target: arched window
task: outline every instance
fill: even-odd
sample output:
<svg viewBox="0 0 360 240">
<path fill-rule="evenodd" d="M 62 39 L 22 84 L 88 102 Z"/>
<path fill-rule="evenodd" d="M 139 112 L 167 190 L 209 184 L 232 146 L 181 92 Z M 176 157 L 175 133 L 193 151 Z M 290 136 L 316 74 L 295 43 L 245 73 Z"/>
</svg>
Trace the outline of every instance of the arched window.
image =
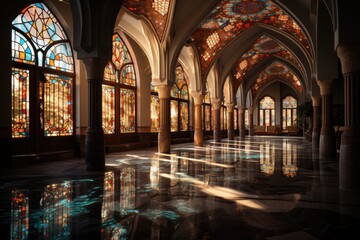
<svg viewBox="0 0 360 240">
<path fill-rule="evenodd" d="M 136 120 L 135 115 L 136 109 L 135 105 L 136 99 L 136 79 L 134 67 L 129 51 L 123 41 L 117 33 L 114 33 L 112 41 L 112 61 L 109 61 L 104 70 L 104 74 L 102 88 L 102 105 L 103 109 L 102 116 L 102 122 L 104 133 L 107 134 L 134 133 L 136 130 Z"/>
<path fill-rule="evenodd" d="M 294 126 L 297 116 L 297 101 L 294 97 L 290 96 L 286 96 L 282 101 L 282 125 L 283 129 L 285 129 L 289 126 Z"/>
<path fill-rule="evenodd" d="M 234 111 L 234 130 L 238 130 L 238 114 L 239 114 L 237 106 L 235 106 Z"/>
<path fill-rule="evenodd" d="M 270 97 L 269 96 L 265 96 L 264 98 L 260 100 L 259 105 L 259 125 L 262 126 L 275 126 L 275 104 L 274 100 Z"/>
<path fill-rule="evenodd" d="M 12 138 L 31 139 L 26 146 L 33 151 L 36 143 L 39 150 L 46 149 L 47 143 L 51 144 L 52 140 L 40 140 L 46 137 L 72 136 L 74 132 L 74 86 L 73 82 L 74 76 L 74 63 L 72 49 L 68 38 L 59 22 L 45 4 L 41 3 L 36 3 L 27 6 L 12 22 L 12 76 L 11 80 L 12 88 Z M 62 145 L 61 140 L 57 140 L 58 146 Z M 23 144 L 28 140 L 23 140 Z"/>
<path fill-rule="evenodd" d="M 189 105 L 188 86 L 186 78 L 185 73 L 181 65 L 176 67 L 175 78 L 175 82 L 171 90 L 170 95 L 170 108 L 171 128 L 171 132 L 184 131 L 188 131 L 189 125 Z"/>
<path fill-rule="evenodd" d="M 207 92 L 206 93 L 203 100 L 203 110 L 202 108 L 203 114 L 203 130 L 207 131 L 211 131 L 212 129 L 212 124 L 211 107 L 210 94 L 211 93 Z"/>
<path fill-rule="evenodd" d="M 155 87 L 151 81 L 150 85 L 150 89 L 151 93 L 150 98 L 150 115 L 151 113 L 150 120 L 151 124 L 150 128 L 151 132 L 158 132 L 160 127 L 160 104 L 158 94 Z"/>
</svg>

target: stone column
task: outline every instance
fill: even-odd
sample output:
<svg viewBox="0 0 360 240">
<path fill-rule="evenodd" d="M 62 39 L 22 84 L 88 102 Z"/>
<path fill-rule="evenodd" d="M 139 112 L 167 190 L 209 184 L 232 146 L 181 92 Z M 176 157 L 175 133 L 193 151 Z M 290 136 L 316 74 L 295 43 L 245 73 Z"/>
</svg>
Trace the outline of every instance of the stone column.
<svg viewBox="0 0 360 240">
<path fill-rule="evenodd" d="M 220 118 L 220 114 L 221 104 L 220 99 L 211 99 L 213 114 L 213 123 L 214 121 L 213 133 L 214 141 L 217 142 L 221 142 L 221 135 Z"/>
<path fill-rule="evenodd" d="M 320 88 L 321 97 L 322 101 L 322 125 L 320 134 L 319 149 L 319 158 L 331 158 L 336 159 L 336 144 L 335 133 L 332 122 L 333 95 L 333 84 L 335 80 L 316 80 Z"/>
<path fill-rule="evenodd" d="M 341 61 L 342 68 L 342 72 L 344 76 L 344 106 L 345 124 L 341 139 L 340 152 L 339 158 L 340 162 L 339 176 L 340 180 L 340 188 L 346 190 L 354 190 L 358 191 L 360 187 L 360 176 L 359 172 L 360 168 L 360 115 L 360 99 L 359 95 L 360 91 L 360 43 L 353 45 L 339 46 L 337 49 L 337 53 Z"/>
<path fill-rule="evenodd" d="M 249 136 L 253 136 L 254 134 L 253 119 L 253 107 L 249 107 L 248 110 L 248 116 L 249 120 L 248 118 L 249 128 Z"/>
<path fill-rule="evenodd" d="M 243 107 L 239 107 L 239 135 L 241 139 L 244 139 L 245 137 L 245 108 Z"/>
<path fill-rule="evenodd" d="M 227 110 L 227 116 L 228 135 L 228 139 L 230 140 L 234 140 L 234 108 L 234 104 L 232 103 L 228 104 L 226 104 Z"/>
<path fill-rule="evenodd" d="M 101 170 L 105 169 L 105 158 L 104 135 L 102 125 L 102 83 L 104 68 L 106 64 L 106 61 L 97 57 L 92 58 L 87 58 L 83 59 L 86 69 L 88 85 L 88 125 L 86 133 L 85 144 L 85 156 L 86 166 L 87 170 Z"/>
<path fill-rule="evenodd" d="M 319 115 L 320 111 L 321 97 L 319 96 L 311 96 L 312 100 L 313 112 L 313 122 L 312 141 L 312 146 L 313 148 L 317 148 L 319 147 L 320 133 L 320 128 Z"/>
<path fill-rule="evenodd" d="M 199 94 L 192 94 L 193 96 L 195 109 L 194 114 L 195 119 L 194 120 L 195 129 L 194 130 L 194 145 L 197 146 L 203 146 L 203 138 L 202 119 L 202 109 L 203 97 L 201 93 L 197 93 Z"/>
<path fill-rule="evenodd" d="M 170 87 L 167 85 L 158 85 L 157 88 L 159 96 L 160 108 L 160 126 L 158 136 L 158 151 L 161 153 L 170 153 L 171 136 L 170 129 Z"/>
</svg>

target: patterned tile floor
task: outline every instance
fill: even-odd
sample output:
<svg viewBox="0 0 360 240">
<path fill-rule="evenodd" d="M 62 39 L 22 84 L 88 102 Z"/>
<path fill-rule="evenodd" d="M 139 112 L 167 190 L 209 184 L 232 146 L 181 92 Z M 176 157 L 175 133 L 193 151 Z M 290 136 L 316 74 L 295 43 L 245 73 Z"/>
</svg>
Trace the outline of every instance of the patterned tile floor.
<svg viewBox="0 0 360 240">
<path fill-rule="evenodd" d="M 21 167 L 0 170 L 0 239 L 199 239 L 269 239 L 273 240 L 294 239 L 358 239 L 360 232 L 360 197 L 357 193 L 340 191 L 338 184 L 338 162 L 334 160 L 320 160 L 311 148 L 311 143 L 299 137 L 254 137 L 231 141 L 223 138 L 221 144 L 210 141 L 205 142 L 204 147 L 194 147 L 192 143 L 172 145 L 171 154 L 158 154 L 154 148 L 109 154 L 106 157 L 106 172 L 86 172 L 83 158 L 57 162 L 44 162 Z"/>
</svg>

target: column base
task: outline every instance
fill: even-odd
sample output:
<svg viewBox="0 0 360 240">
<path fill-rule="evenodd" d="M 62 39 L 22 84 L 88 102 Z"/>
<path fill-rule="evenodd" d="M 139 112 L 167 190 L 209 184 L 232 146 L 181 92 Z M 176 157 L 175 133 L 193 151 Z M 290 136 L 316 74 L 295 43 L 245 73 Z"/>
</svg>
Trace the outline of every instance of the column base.
<svg viewBox="0 0 360 240">
<path fill-rule="evenodd" d="M 342 143 L 340 147 L 340 157 L 339 176 L 339 180 L 340 188 L 344 190 L 360 191 L 360 176 L 359 171 L 360 167 L 360 163 L 359 159 L 360 155 L 360 144 L 350 144 Z"/>
<path fill-rule="evenodd" d="M 221 142 L 221 131 L 219 130 L 215 130 L 214 128 L 213 134 L 215 143 L 216 142 Z"/>
<path fill-rule="evenodd" d="M 105 153 L 104 138 L 103 131 L 102 129 L 100 130 L 87 130 L 85 142 L 85 153 L 86 169 L 90 171 L 94 171 L 103 170 L 105 169 Z"/>
</svg>

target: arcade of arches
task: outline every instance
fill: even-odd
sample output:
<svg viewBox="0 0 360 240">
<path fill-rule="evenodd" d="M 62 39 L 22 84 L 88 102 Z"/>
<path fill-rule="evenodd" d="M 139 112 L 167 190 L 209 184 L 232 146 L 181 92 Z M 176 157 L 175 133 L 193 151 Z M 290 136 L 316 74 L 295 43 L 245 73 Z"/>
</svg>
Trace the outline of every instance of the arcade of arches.
<svg viewBox="0 0 360 240">
<path fill-rule="evenodd" d="M 273 138 L 300 139 L 309 144 L 307 151 L 319 157 L 319 163 L 334 162 L 338 165 L 338 188 L 344 191 L 358 191 L 360 185 L 359 162 L 360 136 L 359 103 L 360 39 L 356 7 L 338 0 L 217 0 L 213 1 L 169 0 L 84 0 L 60 0 L 26 1 L 14 0 L 12 5 L 5 7 L 7 14 L 1 16 L 1 75 L 0 92 L 2 97 L 0 111 L 1 167 L 12 170 L 28 162 L 56 161 L 82 157 L 87 170 L 101 171 L 105 169 L 107 154 L 156 147 L 157 154 L 171 154 L 178 143 L 188 143 L 194 147 L 204 147 L 211 143 L 216 145 L 223 142 Z"/>
</svg>

